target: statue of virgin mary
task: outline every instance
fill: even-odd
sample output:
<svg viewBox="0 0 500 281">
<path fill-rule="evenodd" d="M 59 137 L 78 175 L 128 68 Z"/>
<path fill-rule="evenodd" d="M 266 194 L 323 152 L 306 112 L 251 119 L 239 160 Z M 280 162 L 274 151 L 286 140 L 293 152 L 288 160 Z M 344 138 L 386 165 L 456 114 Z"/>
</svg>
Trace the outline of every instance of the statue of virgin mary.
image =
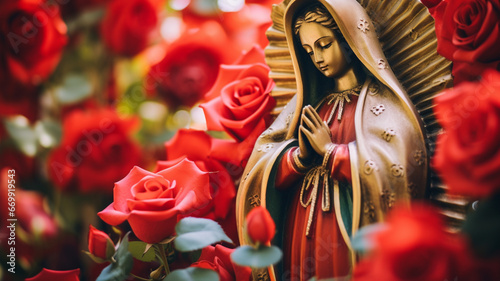
<svg viewBox="0 0 500 281">
<path fill-rule="evenodd" d="M 426 132 L 420 115 L 393 71 L 384 53 L 372 21 L 363 7 L 355 0 L 291 0 L 284 13 L 284 31 L 295 75 L 296 93 L 269 128 L 258 139 L 240 183 L 237 200 L 237 216 L 239 229 L 243 229 L 245 213 L 257 205 L 266 206 L 277 224 L 277 234 L 273 242 L 283 249 L 284 261 L 270 270 L 255 272 L 254 280 L 295 280 L 306 281 L 314 277 L 318 280 L 333 278 L 350 278 L 356 259 L 350 240 L 360 227 L 381 221 L 394 204 L 408 204 L 411 199 L 424 197 L 428 184 L 428 149 L 426 145 Z M 244 243 L 250 243 L 242 230 L 239 239 Z"/>
</svg>

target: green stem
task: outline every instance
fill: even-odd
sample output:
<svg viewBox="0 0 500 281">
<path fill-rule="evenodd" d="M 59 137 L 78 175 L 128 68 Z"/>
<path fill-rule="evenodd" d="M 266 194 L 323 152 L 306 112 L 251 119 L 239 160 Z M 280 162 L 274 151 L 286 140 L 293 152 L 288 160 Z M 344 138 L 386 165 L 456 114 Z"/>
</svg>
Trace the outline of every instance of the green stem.
<svg viewBox="0 0 500 281">
<path fill-rule="evenodd" d="M 160 256 L 160 259 L 165 269 L 166 274 L 167 276 L 170 272 L 170 271 L 167 258 L 165 252 L 163 245 L 159 244 L 155 244 L 155 246 Z"/>
</svg>

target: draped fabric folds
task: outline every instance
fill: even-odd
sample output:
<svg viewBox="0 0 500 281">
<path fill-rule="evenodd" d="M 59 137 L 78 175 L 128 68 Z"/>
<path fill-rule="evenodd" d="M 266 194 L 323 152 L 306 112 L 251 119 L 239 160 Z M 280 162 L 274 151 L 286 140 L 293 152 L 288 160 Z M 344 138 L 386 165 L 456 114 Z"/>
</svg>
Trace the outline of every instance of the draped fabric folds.
<svg viewBox="0 0 500 281">
<path fill-rule="evenodd" d="M 268 270 L 254 270 L 254 280 L 296 280 L 307 281 L 310 277 L 324 278 L 348 276 L 352 271 L 356 257 L 351 248 L 350 238 L 361 226 L 383 221 L 386 214 L 396 202 L 407 203 L 410 199 L 423 197 L 427 186 L 428 161 L 424 130 L 420 117 L 390 68 L 382 63 L 386 61 L 374 30 L 362 30 L 357 27 L 360 19 L 370 20 L 365 11 L 355 0 L 292 0 L 285 13 L 285 30 L 297 80 L 297 93 L 269 128 L 259 137 L 242 177 L 237 198 L 237 217 L 239 229 L 243 229 L 245 214 L 258 205 L 265 206 L 276 221 L 278 232 L 273 243 L 283 248 L 285 258 L 284 262 Z M 298 146 L 297 131 L 301 109 L 308 103 L 318 108 L 321 117 L 326 120 L 330 112 L 328 106 L 323 106 L 325 81 L 321 73 L 317 71 L 293 33 L 293 23 L 300 10 L 315 2 L 323 4 L 332 15 L 344 37 L 368 76 L 358 96 L 350 96 L 351 102 L 345 104 L 341 122 L 336 117 L 330 126 L 333 143 L 339 144 L 329 164 L 330 172 L 328 177 L 331 208 L 326 212 L 320 207 L 325 192 L 319 190 L 309 237 L 304 233 L 312 204 L 306 208 L 301 205 L 299 196 L 303 175 L 296 173 L 288 160 L 291 152 Z M 240 242 L 249 243 L 248 237 L 240 230 Z"/>
</svg>

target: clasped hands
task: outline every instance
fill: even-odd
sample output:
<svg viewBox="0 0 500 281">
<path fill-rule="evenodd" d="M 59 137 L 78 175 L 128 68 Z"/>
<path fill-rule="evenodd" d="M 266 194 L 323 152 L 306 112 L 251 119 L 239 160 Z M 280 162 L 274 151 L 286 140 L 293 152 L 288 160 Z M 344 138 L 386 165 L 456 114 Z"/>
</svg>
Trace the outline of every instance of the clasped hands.
<svg viewBox="0 0 500 281">
<path fill-rule="evenodd" d="M 326 123 L 321 118 L 316 111 L 311 105 L 306 105 L 302 111 L 300 125 L 298 135 L 299 149 L 298 156 L 301 162 L 310 164 L 316 153 L 317 154 L 322 157 L 326 154 L 329 148 L 332 144 L 330 130 Z"/>
</svg>

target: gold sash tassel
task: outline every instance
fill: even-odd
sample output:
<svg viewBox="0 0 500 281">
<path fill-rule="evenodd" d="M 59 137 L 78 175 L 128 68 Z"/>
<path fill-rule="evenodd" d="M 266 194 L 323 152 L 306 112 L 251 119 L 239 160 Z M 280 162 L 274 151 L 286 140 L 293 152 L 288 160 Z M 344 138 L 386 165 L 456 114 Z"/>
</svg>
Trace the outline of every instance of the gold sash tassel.
<svg viewBox="0 0 500 281">
<path fill-rule="evenodd" d="M 306 208 L 310 206 L 306 229 L 306 236 L 309 237 L 310 235 L 310 230 L 314 216 L 315 207 L 317 199 L 320 182 L 322 183 L 322 211 L 326 212 L 330 211 L 331 206 L 330 202 L 329 181 L 330 172 L 328 168 L 328 164 L 329 158 L 332 153 L 337 145 L 332 144 L 330 146 L 325 154 L 322 165 L 312 168 L 306 175 L 304 179 L 301 187 L 300 196 L 300 203 L 302 207 Z M 310 195 L 306 202 L 304 202 L 304 193 L 308 191 L 312 185 L 312 189 Z M 334 179 L 334 185 L 338 187 L 338 181 Z"/>
</svg>

